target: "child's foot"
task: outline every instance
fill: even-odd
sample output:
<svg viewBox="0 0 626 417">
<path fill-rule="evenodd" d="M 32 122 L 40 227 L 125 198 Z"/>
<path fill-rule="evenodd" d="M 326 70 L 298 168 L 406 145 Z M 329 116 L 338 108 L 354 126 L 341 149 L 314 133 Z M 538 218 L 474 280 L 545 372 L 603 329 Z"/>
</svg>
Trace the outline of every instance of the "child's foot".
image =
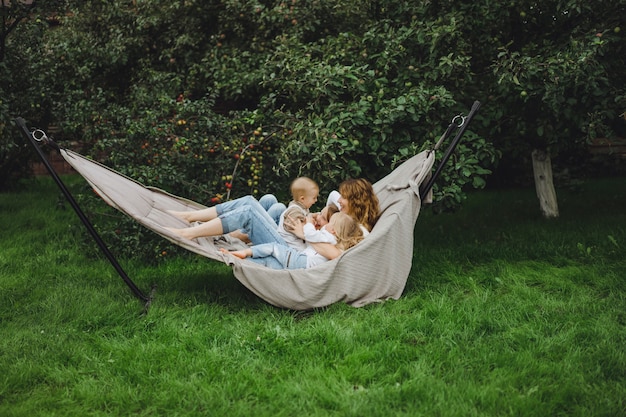
<svg viewBox="0 0 626 417">
<path fill-rule="evenodd" d="M 220 252 L 229 254 L 234 256 L 240 259 L 244 259 L 249 256 L 251 256 L 251 251 L 252 250 L 248 249 L 233 251 L 229 251 L 223 248 L 220 248 Z"/>
<path fill-rule="evenodd" d="M 240 250 L 236 251 L 231 251 L 230 254 L 238 258 L 243 259 L 247 258 L 248 257 L 247 250 Z"/>
</svg>

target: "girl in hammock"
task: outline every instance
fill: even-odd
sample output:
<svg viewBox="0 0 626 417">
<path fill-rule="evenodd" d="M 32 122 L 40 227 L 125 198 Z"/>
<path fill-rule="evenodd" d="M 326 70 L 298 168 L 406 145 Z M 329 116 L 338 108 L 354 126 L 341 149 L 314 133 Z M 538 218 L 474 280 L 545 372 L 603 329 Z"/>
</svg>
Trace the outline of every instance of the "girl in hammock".
<svg viewBox="0 0 626 417">
<path fill-rule="evenodd" d="M 316 230 L 312 219 L 305 220 L 304 218 L 286 217 L 286 222 L 293 222 L 295 227 L 298 222 L 302 225 L 303 234 L 307 243 L 306 250 L 300 251 L 288 246 L 276 243 L 270 243 L 255 245 L 247 249 L 229 252 L 223 251 L 242 259 L 248 258 L 252 261 L 274 269 L 301 269 L 314 267 L 329 260 L 315 250 L 313 244 L 329 244 L 334 246 L 338 251 L 342 252 L 352 247 L 363 239 L 363 233 L 357 222 L 350 216 L 344 213 L 336 213 L 330 218 L 329 223 L 320 229 Z"/>
</svg>

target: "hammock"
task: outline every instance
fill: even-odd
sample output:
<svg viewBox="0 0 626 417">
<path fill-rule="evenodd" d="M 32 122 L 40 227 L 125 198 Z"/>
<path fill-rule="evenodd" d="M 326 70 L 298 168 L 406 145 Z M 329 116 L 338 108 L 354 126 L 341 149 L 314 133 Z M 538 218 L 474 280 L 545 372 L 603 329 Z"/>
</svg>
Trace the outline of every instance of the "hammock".
<svg viewBox="0 0 626 417">
<path fill-rule="evenodd" d="M 431 171 L 434 159 L 434 152 L 423 152 L 406 161 L 389 175 L 373 185 L 380 202 L 382 213 L 380 219 L 367 238 L 334 260 L 310 269 L 286 270 L 272 270 L 247 260 L 242 260 L 220 252 L 221 240 L 211 237 L 188 240 L 180 237 L 166 229 L 188 227 L 187 223 L 166 212 L 205 208 L 198 203 L 169 194 L 159 189 L 147 187 L 100 164 L 71 151 L 61 150 L 63 157 L 78 173 L 82 175 L 105 202 L 131 217 L 141 224 L 176 244 L 200 255 L 231 265 L 235 276 L 244 285 L 257 295 L 273 305 L 298 310 L 303 310 L 326 306 L 341 300 L 356 307 L 389 298 L 399 298 L 402 292 L 412 264 L 414 225 L 421 207 L 419 186 Z"/>
<path fill-rule="evenodd" d="M 274 306 L 296 310 L 308 310 L 342 302 L 357 307 L 390 299 L 398 299 L 403 291 L 412 266 L 413 254 L 414 227 L 423 202 L 429 202 L 432 184 L 480 104 L 476 102 L 463 124 L 454 126 L 454 120 L 435 148 L 441 143 L 454 127 L 458 127 L 459 131 L 436 171 L 432 173 L 435 157 L 435 150 L 421 152 L 403 163 L 372 186 L 380 201 L 381 215 L 376 225 L 364 240 L 335 259 L 310 269 L 276 270 L 220 252 L 220 248 L 233 243 L 219 237 L 210 237 L 187 240 L 169 231 L 167 227 L 179 228 L 189 226 L 185 222 L 167 212 L 170 210 L 180 211 L 206 208 L 199 203 L 170 194 L 162 190 L 144 185 L 78 153 L 64 149 L 59 149 L 62 156 L 93 188 L 105 202 L 170 241 L 200 255 L 230 265 L 236 278 L 253 293 Z M 120 273 L 137 296 L 141 294 L 124 275 Z M 139 297 L 149 301 L 144 295 Z"/>
</svg>

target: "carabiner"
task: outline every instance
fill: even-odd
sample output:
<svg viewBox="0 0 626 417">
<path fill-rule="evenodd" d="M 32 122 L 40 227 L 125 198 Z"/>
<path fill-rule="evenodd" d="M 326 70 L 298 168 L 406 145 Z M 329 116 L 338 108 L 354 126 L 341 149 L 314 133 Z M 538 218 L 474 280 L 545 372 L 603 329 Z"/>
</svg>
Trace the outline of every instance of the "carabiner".
<svg viewBox="0 0 626 417">
<path fill-rule="evenodd" d="M 453 123 L 457 122 L 458 124 L 457 120 L 459 119 L 462 121 L 457 125 L 457 129 L 458 128 L 462 127 L 465 123 L 466 117 L 461 115 L 457 115 L 452 119 L 452 123 Z"/>
<path fill-rule="evenodd" d="M 34 139 L 39 142 L 43 142 L 47 144 L 49 141 L 49 139 L 47 135 L 44 131 L 40 129 L 36 129 L 31 133 L 33 138 Z"/>
</svg>

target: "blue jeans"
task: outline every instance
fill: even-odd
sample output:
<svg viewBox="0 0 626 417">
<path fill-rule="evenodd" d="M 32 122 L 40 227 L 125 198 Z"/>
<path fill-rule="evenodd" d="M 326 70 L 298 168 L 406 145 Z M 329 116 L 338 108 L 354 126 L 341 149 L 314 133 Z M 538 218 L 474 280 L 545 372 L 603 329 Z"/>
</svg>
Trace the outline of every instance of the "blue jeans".
<svg viewBox="0 0 626 417">
<path fill-rule="evenodd" d="M 282 244 L 270 243 L 263 244 L 252 246 L 252 258 L 248 258 L 254 262 L 273 269 L 304 269 L 307 265 L 307 256 L 295 249 Z"/>
<path fill-rule="evenodd" d="M 215 207 L 222 224 L 223 233 L 226 234 L 236 230 L 240 230 L 247 235 L 250 240 L 254 245 L 266 243 L 275 243 L 286 245 L 285 240 L 278 234 L 277 225 L 273 219 L 254 197 L 250 196 L 246 196 L 241 198 L 216 205 Z"/>
<path fill-rule="evenodd" d="M 258 201 L 260 205 L 264 208 L 273 219 L 278 226 L 280 218 L 282 214 L 287 208 L 284 203 L 279 203 L 276 197 L 272 194 L 266 194 L 261 197 Z"/>
</svg>

